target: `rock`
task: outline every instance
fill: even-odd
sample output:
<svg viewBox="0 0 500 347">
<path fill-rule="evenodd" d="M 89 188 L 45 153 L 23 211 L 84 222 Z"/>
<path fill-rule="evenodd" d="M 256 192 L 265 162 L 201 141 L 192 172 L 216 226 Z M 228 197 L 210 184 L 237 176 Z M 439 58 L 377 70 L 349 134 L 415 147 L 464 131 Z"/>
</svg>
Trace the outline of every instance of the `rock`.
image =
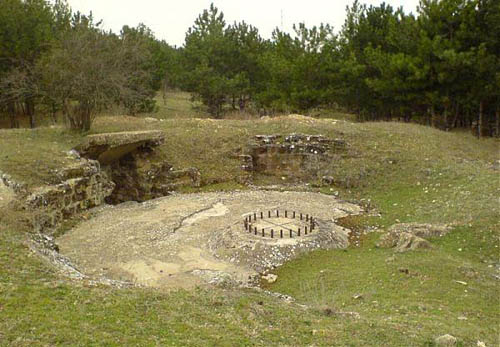
<svg viewBox="0 0 500 347">
<path fill-rule="evenodd" d="M 421 249 L 427 249 L 431 247 L 430 243 L 424 239 L 408 233 L 402 233 L 394 249 L 398 252 L 405 252 L 410 250 Z"/>
<path fill-rule="evenodd" d="M 323 176 L 322 179 L 322 185 L 333 185 L 334 181 L 334 178 L 331 176 Z"/>
<path fill-rule="evenodd" d="M 161 131 L 156 130 L 152 131 L 138 131 L 128 132 L 106 133 L 87 136 L 84 142 L 74 148 L 82 157 L 98 160 L 102 164 L 108 164 L 118 160 L 125 155 L 135 150 L 140 147 L 154 147 L 163 143 L 165 139 L 165 134 Z"/>
<path fill-rule="evenodd" d="M 377 244 L 377 247 L 388 248 L 394 248 L 399 252 L 404 252 L 409 250 L 430 248 L 431 244 L 424 238 L 433 237 L 439 237 L 444 235 L 451 230 L 451 226 L 445 225 L 438 225 L 414 223 L 399 223 L 394 225 L 393 225 L 388 229 L 387 233 L 382 236 Z"/>
<path fill-rule="evenodd" d="M 448 334 L 437 337 L 435 340 L 435 344 L 438 346 L 455 346 L 457 343 L 457 339 L 453 336 Z"/>
<path fill-rule="evenodd" d="M 477 347 L 486 347 L 486 344 L 485 343 L 481 341 L 477 341 Z"/>
<path fill-rule="evenodd" d="M 267 274 L 269 275 L 262 276 L 262 279 L 266 280 L 268 283 L 272 283 L 276 282 L 277 278 L 278 278 L 278 276 L 274 274 Z"/>
<path fill-rule="evenodd" d="M 400 252 L 404 252 L 417 249 L 425 249 L 431 247 L 430 243 L 424 239 L 409 233 L 405 232 L 401 233 L 387 233 L 383 235 L 377 244 L 377 247 L 388 248 L 395 248 L 395 251 Z"/>
<path fill-rule="evenodd" d="M 413 223 L 399 223 L 391 226 L 388 231 L 392 233 L 397 233 L 406 232 L 422 238 L 437 237 L 443 236 L 453 229 L 450 225 L 442 224 Z"/>
<path fill-rule="evenodd" d="M 353 297 L 353 299 L 362 299 L 363 297 L 363 295 L 361 294 L 355 294 Z"/>
</svg>

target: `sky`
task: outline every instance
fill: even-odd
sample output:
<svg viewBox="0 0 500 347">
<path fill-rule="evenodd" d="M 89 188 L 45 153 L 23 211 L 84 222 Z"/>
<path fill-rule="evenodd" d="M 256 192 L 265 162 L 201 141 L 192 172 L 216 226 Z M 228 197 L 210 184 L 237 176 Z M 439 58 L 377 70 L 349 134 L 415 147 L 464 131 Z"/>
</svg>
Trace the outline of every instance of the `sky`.
<svg viewBox="0 0 500 347">
<path fill-rule="evenodd" d="M 322 23 L 327 23 L 334 26 L 335 30 L 340 30 L 345 18 L 345 8 L 352 3 L 352 0 L 213 0 L 206 1 L 199 0 L 67 0 L 73 10 L 88 14 L 91 10 L 95 20 L 103 20 L 103 28 L 112 30 L 118 34 L 123 25 L 136 26 L 140 23 L 147 25 L 155 34 L 157 38 L 162 39 L 172 45 L 182 46 L 187 29 L 193 25 L 194 21 L 203 10 L 208 8 L 212 2 L 223 12 L 227 23 L 244 21 L 258 28 L 261 36 L 268 39 L 275 27 L 291 32 L 293 23 L 305 22 L 308 27 Z M 384 0 L 395 8 L 402 6 L 406 13 L 415 12 L 419 0 Z M 361 0 L 360 2 L 375 5 L 379 5 L 382 1 Z"/>
</svg>

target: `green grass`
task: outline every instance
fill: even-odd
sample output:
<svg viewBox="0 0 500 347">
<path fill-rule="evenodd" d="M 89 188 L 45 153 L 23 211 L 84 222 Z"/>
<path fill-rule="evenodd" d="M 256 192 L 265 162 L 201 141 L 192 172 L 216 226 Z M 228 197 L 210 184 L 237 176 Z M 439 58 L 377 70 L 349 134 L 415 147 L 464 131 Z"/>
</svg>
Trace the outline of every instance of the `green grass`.
<svg viewBox="0 0 500 347">
<path fill-rule="evenodd" d="M 476 139 L 464 133 L 447 133 L 419 125 L 381 122 L 373 123 L 354 123 L 324 119 L 314 121 L 280 118 L 268 120 L 208 120 L 193 107 L 187 94 L 173 94 L 164 108 L 151 116 L 165 121 L 152 122 L 140 117 L 99 117 L 91 133 L 144 129 L 162 129 L 166 134 L 166 143 L 159 149 L 160 156 L 176 167 L 197 167 L 201 171 L 204 185 L 201 191 L 243 189 L 238 157 L 252 135 L 258 134 L 302 132 L 344 138 L 349 145 L 347 151 L 337 153 L 326 168 L 336 181 L 334 186 L 321 188 L 326 193 L 339 190 L 341 198 L 361 201 L 379 213 L 381 217 L 367 216 L 352 220 L 361 226 L 376 225 L 381 229 L 398 222 L 454 223 L 454 230 L 444 237 L 432 240 L 433 249 L 394 255 L 392 250 L 375 248 L 380 233 L 370 233 L 359 248 L 350 248 L 346 251 L 317 251 L 290 262 L 277 270 L 278 281 L 267 288 L 294 296 L 306 308 L 251 291 L 223 289 L 166 292 L 146 289 L 118 289 L 68 282 L 30 252 L 24 244 L 27 229 L 19 212 L 0 210 L 0 345 L 102 345 L 257 345 L 419 346 L 432 345 L 435 337 L 448 333 L 457 337 L 461 346 L 474 346 L 479 339 L 489 346 L 499 345 L 499 285 L 495 275 L 499 260 L 499 175 L 490 165 L 499 158 L 499 141 L 494 139 Z M 58 128 L 43 128 L 35 130 L 0 130 L 0 170 L 31 186 L 52 182 L 53 170 L 65 165 L 64 153 L 81 140 L 81 136 Z M 335 312 L 355 311 L 361 315 L 359 319 L 344 317 Z M 281 178 L 259 177 L 257 181 L 265 184 L 281 182 Z"/>
<path fill-rule="evenodd" d="M 174 91 L 169 91 L 164 94 L 160 94 L 155 98 L 158 111 L 152 115 L 145 115 L 148 116 L 152 116 L 159 119 L 175 119 L 198 118 L 207 118 L 208 116 L 204 111 L 203 105 L 197 101 L 192 101 L 189 93 Z"/>
</svg>

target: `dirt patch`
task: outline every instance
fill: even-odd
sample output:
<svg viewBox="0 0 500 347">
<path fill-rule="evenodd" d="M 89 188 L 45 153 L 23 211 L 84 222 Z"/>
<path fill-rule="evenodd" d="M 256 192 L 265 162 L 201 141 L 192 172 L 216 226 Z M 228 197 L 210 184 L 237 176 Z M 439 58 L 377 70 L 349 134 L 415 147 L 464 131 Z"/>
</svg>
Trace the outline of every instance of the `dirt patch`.
<svg viewBox="0 0 500 347">
<path fill-rule="evenodd" d="M 103 277 L 156 287 L 190 287 L 205 283 L 220 283 L 236 285 L 249 285 L 257 282 L 261 273 L 278 266 L 304 252 L 320 248 L 342 248 L 348 245 L 348 230 L 334 223 L 334 219 L 363 212 L 359 206 L 340 201 L 331 196 L 314 193 L 292 192 L 248 191 L 243 192 L 174 195 L 141 203 L 130 202 L 114 206 L 101 207 L 90 220 L 83 222 L 66 234 L 56 240 L 61 253 L 70 258 L 82 272 L 93 277 Z M 314 215 L 318 226 L 314 233 L 297 237 L 272 238 L 254 234 L 245 230 L 243 220 L 247 214 L 272 209 L 300 210 Z"/>
</svg>

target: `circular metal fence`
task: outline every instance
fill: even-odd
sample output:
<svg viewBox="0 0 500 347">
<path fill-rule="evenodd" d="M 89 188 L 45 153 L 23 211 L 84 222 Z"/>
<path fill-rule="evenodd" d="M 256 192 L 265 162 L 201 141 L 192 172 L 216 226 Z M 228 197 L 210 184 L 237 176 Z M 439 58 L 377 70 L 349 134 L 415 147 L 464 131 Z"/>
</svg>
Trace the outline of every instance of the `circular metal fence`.
<svg viewBox="0 0 500 347">
<path fill-rule="evenodd" d="M 257 236 L 272 238 L 291 238 L 305 236 L 314 232 L 317 228 L 317 223 L 315 219 L 312 215 L 302 213 L 294 211 L 282 210 L 267 210 L 269 211 L 254 212 L 246 216 L 243 222 L 245 231 L 254 235 Z"/>
</svg>

